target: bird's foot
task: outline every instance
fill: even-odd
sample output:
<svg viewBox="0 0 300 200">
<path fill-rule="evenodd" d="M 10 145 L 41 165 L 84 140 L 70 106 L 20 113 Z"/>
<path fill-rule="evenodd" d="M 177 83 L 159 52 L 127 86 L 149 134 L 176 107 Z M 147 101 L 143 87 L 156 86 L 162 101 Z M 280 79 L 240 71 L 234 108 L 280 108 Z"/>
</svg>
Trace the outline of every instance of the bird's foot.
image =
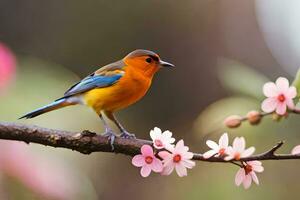
<svg viewBox="0 0 300 200">
<path fill-rule="evenodd" d="M 106 133 L 101 134 L 106 137 L 107 137 L 110 142 L 111 147 L 113 152 L 114 148 L 114 143 L 116 136 L 114 132 L 112 130 L 108 129 L 104 132 Z"/>
<path fill-rule="evenodd" d="M 131 139 L 135 139 L 136 138 L 135 135 L 130 133 L 126 131 L 123 131 L 120 136 L 122 138 Z"/>
</svg>

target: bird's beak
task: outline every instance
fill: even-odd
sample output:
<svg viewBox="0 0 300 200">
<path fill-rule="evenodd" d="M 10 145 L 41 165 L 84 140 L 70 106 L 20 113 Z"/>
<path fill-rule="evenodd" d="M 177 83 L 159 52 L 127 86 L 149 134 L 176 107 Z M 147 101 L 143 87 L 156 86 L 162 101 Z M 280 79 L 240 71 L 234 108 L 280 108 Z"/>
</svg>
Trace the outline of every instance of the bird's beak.
<svg viewBox="0 0 300 200">
<path fill-rule="evenodd" d="M 174 67 L 176 66 L 172 64 L 161 60 L 160 59 L 160 63 L 159 61 L 160 66 L 165 67 Z"/>
</svg>

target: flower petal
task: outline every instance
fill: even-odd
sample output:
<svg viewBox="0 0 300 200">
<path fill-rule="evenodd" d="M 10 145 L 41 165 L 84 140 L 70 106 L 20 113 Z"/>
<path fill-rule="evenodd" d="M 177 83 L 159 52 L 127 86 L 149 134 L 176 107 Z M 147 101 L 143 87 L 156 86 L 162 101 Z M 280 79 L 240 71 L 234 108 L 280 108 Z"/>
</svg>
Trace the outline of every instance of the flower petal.
<svg viewBox="0 0 300 200">
<path fill-rule="evenodd" d="M 179 163 L 177 164 L 176 164 L 175 168 L 177 173 L 179 177 L 187 176 L 187 169 L 186 168 L 183 164 Z"/>
<path fill-rule="evenodd" d="M 294 106 L 294 101 L 291 99 L 286 99 L 286 105 L 287 105 L 289 109 L 294 109 L 295 105 Z"/>
<path fill-rule="evenodd" d="M 182 163 L 185 167 L 190 169 L 194 167 L 195 166 L 195 162 L 191 160 L 183 160 L 181 161 Z"/>
<path fill-rule="evenodd" d="M 232 160 L 234 157 L 235 152 L 233 148 L 234 147 L 229 146 L 226 150 L 226 152 L 227 156 L 223 159 L 227 161 L 229 160 Z"/>
<path fill-rule="evenodd" d="M 154 132 L 155 132 L 159 135 L 163 134 L 162 133 L 161 129 L 157 127 L 154 128 Z"/>
<path fill-rule="evenodd" d="M 150 165 L 152 170 L 155 172 L 162 172 L 163 168 L 163 166 L 162 161 L 158 160 L 160 159 L 154 158 L 152 164 Z"/>
<path fill-rule="evenodd" d="M 255 147 L 251 147 L 245 150 L 241 153 L 241 157 L 243 157 L 244 158 L 249 156 L 253 154 L 255 150 Z"/>
<path fill-rule="evenodd" d="M 283 77 L 279 77 L 276 81 L 276 85 L 278 89 L 279 93 L 280 92 L 288 90 L 289 86 L 289 82 L 288 79 L 287 79 Z"/>
<path fill-rule="evenodd" d="M 215 142 L 211 140 L 207 140 L 206 142 L 207 146 L 211 148 L 211 149 L 218 150 L 219 149 L 219 145 Z"/>
<path fill-rule="evenodd" d="M 228 155 L 230 156 L 227 156 L 223 159 L 227 161 L 234 159 L 234 156 L 232 155 Z"/>
<path fill-rule="evenodd" d="M 162 134 L 163 137 L 166 138 L 171 138 L 172 136 L 172 131 L 171 133 L 168 129 L 166 132 L 165 130 Z"/>
<path fill-rule="evenodd" d="M 217 154 L 217 153 L 219 153 L 214 150 L 210 150 L 206 152 L 203 154 L 203 156 L 206 160 L 207 159 Z"/>
<path fill-rule="evenodd" d="M 245 172 L 243 168 L 240 168 L 236 174 L 235 179 L 235 184 L 238 186 L 242 183 L 245 178 Z"/>
<path fill-rule="evenodd" d="M 258 172 L 259 172 L 259 173 L 264 171 L 264 167 L 259 165 L 253 165 L 252 167 L 253 171 Z"/>
<path fill-rule="evenodd" d="M 176 145 L 176 147 L 183 147 L 184 146 L 184 142 L 182 138 L 181 140 L 178 141 Z"/>
<path fill-rule="evenodd" d="M 181 154 L 186 152 L 190 149 L 186 146 L 184 146 L 184 141 L 181 139 L 182 140 L 178 141 L 173 152 L 173 154 Z"/>
<path fill-rule="evenodd" d="M 140 173 L 142 177 L 146 177 L 150 175 L 151 171 L 151 169 L 149 165 L 145 165 L 141 168 Z"/>
<path fill-rule="evenodd" d="M 166 143 L 170 143 L 170 144 L 175 142 L 175 138 L 172 137 L 172 132 L 168 131 L 166 131 L 162 133 L 162 140 Z"/>
<path fill-rule="evenodd" d="M 150 136 L 153 141 L 156 139 L 156 134 L 152 129 L 150 132 Z"/>
<path fill-rule="evenodd" d="M 286 103 L 282 102 L 284 103 L 278 103 L 276 110 L 276 113 L 279 115 L 284 115 L 286 113 L 286 109 L 287 109 Z"/>
<path fill-rule="evenodd" d="M 150 136 L 152 140 L 154 140 L 158 137 L 161 136 L 161 129 L 160 129 L 157 127 L 154 128 L 154 129 L 150 131 Z"/>
<path fill-rule="evenodd" d="M 250 164 L 252 166 L 256 165 L 261 166 L 262 164 L 262 162 L 257 160 L 252 160 L 254 161 L 247 161 L 247 164 Z"/>
<path fill-rule="evenodd" d="M 227 150 L 226 148 L 226 153 L 229 155 L 233 155 L 235 152 L 232 146 L 228 146 Z"/>
<path fill-rule="evenodd" d="M 182 159 L 192 159 L 194 155 L 192 152 L 184 152 L 186 153 L 182 154 Z"/>
<path fill-rule="evenodd" d="M 171 138 L 168 140 L 168 144 L 169 143 L 171 144 L 175 142 L 175 138 Z"/>
<path fill-rule="evenodd" d="M 159 157 L 160 157 L 164 160 L 169 159 L 167 158 L 171 158 L 171 154 L 169 152 L 165 151 L 161 151 L 158 153 Z"/>
<path fill-rule="evenodd" d="M 275 110 L 277 106 L 278 102 L 276 98 L 268 98 L 264 100 L 261 105 L 261 108 L 264 112 L 269 113 L 275 111 Z"/>
<path fill-rule="evenodd" d="M 259 185 L 259 181 L 257 176 L 255 172 L 251 171 L 253 172 L 250 172 L 250 174 L 252 178 L 253 181 L 258 185 Z"/>
<path fill-rule="evenodd" d="M 171 152 L 175 151 L 174 150 L 175 145 L 171 144 L 166 144 L 164 148 L 169 151 Z"/>
<path fill-rule="evenodd" d="M 263 87 L 263 92 L 266 97 L 273 97 L 277 96 L 278 92 L 277 90 L 277 86 L 272 82 L 267 82 L 269 83 L 265 83 Z"/>
<path fill-rule="evenodd" d="M 294 155 L 300 154 L 300 145 L 298 145 L 294 147 L 291 153 Z"/>
<path fill-rule="evenodd" d="M 166 145 L 165 148 L 167 150 L 170 152 L 175 152 L 175 145 L 173 144 L 171 145 Z"/>
<path fill-rule="evenodd" d="M 184 147 L 184 142 L 181 138 L 181 140 L 179 140 L 175 146 L 175 149 L 179 149 Z"/>
<path fill-rule="evenodd" d="M 151 146 L 149 145 L 143 145 L 141 148 L 141 152 L 143 156 L 153 156 L 153 150 Z"/>
<path fill-rule="evenodd" d="M 222 148 L 227 148 L 228 146 L 228 135 L 229 134 L 225 133 L 220 137 L 219 142 L 219 147 Z"/>
<path fill-rule="evenodd" d="M 174 169 L 174 162 L 173 164 L 172 160 L 169 161 L 164 164 L 164 166 L 163 170 L 161 174 L 164 175 L 170 175 Z"/>
<path fill-rule="evenodd" d="M 296 97 L 297 95 L 297 91 L 295 87 L 293 86 L 292 86 L 286 91 L 285 95 L 288 96 L 286 97 L 292 99 Z"/>
<path fill-rule="evenodd" d="M 252 181 L 252 177 L 248 174 L 249 175 L 246 175 L 243 181 L 243 185 L 245 189 L 248 189 L 251 185 Z"/>
<path fill-rule="evenodd" d="M 238 152 L 243 152 L 245 148 L 245 141 L 244 137 L 236 137 L 233 142 L 233 149 Z"/>
<path fill-rule="evenodd" d="M 137 155 L 133 157 L 132 160 L 132 164 L 137 167 L 141 167 L 141 166 L 145 165 L 145 160 L 144 156 L 140 155 Z"/>
</svg>

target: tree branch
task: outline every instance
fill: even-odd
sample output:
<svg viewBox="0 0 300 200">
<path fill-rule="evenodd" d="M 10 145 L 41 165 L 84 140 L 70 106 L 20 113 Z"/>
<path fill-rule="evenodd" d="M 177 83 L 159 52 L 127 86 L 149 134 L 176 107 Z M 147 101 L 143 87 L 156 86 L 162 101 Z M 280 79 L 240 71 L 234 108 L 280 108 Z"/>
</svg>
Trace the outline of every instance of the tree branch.
<svg viewBox="0 0 300 200">
<path fill-rule="evenodd" d="M 89 131 L 83 131 L 82 133 L 56 130 L 38 127 L 38 126 L 25 125 L 12 123 L 6 123 L 2 122 L 0 125 L 0 139 L 20 141 L 27 143 L 35 143 L 44 145 L 49 146 L 63 148 L 73 150 L 85 154 L 89 154 L 95 152 L 107 152 L 120 153 L 126 155 L 133 156 L 140 153 L 140 149 L 142 145 L 147 144 L 151 145 L 152 141 L 137 139 L 133 139 L 115 138 L 114 149 L 113 151 L 107 138 Z M 283 142 L 279 142 L 279 143 L 269 150 L 261 154 L 255 155 L 245 158 L 240 159 L 240 161 L 263 160 L 279 160 L 296 159 L 300 159 L 300 155 L 284 154 L 275 154 L 275 151 L 279 149 L 283 144 Z M 197 160 L 209 162 L 225 162 L 232 163 L 232 161 L 226 161 L 221 158 L 213 157 L 205 160 L 202 154 L 194 153 L 193 160 Z"/>
</svg>

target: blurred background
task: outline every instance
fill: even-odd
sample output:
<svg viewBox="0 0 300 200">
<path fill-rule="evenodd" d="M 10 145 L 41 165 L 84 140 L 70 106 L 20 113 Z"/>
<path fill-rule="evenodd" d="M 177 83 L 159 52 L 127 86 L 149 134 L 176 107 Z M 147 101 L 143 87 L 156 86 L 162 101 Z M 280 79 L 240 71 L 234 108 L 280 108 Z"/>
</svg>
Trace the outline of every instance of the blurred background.
<svg viewBox="0 0 300 200">
<path fill-rule="evenodd" d="M 223 132 L 228 131 L 230 137 L 245 136 L 248 146 L 255 146 L 258 153 L 266 150 L 280 140 L 285 140 L 286 144 L 280 151 L 289 152 L 293 146 L 300 143 L 298 116 L 291 115 L 288 119 L 277 123 L 266 117 L 258 127 L 243 124 L 241 128 L 229 130 L 224 127 L 222 122 L 225 117 L 232 114 L 246 115 L 247 111 L 260 108 L 260 103 L 263 98 L 261 89 L 264 82 L 284 76 L 292 81 L 300 64 L 300 24 L 300 1 L 234 0 L 221 1 L 207 0 L 190 0 L 112 1 L 96 0 L 78 1 L 60 0 L 44 1 L 30 0 L 24 1 L 0 0 L 0 120 L 38 125 L 50 128 L 74 131 L 79 131 L 87 129 L 101 133 L 103 129 L 100 121 L 94 112 L 85 107 L 75 106 L 49 113 L 28 121 L 15 120 L 25 113 L 61 97 L 68 87 L 101 66 L 120 59 L 132 50 L 139 48 L 152 50 L 160 54 L 163 59 L 175 64 L 176 68 L 172 70 L 163 69 L 155 78 L 152 88 L 141 101 L 118 114 L 121 120 L 131 132 L 135 133 L 139 138 L 149 139 L 149 131 L 155 126 L 172 131 L 176 139 L 183 138 L 194 152 L 203 152 L 207 150 L 205 139 L 217 139 Z M 234 186 L 234 176 L 238 168 L 232 165 L 199 162 L 186 178 L 180 178 L 175 174 L 164 178 L 156 173 L 145 179 L 139 176 L 139 170 L 131 165 L 131 158 L 123 155 L 96 153 L 88 156 L 67 150 L 15 142 L 1 141 L 0 148 L 0 199 L 46 200 L 109 199 L 179 199 L 271 199 L 275 200 L 299 198 L 300 175 L 298 172 L 300 161 L 264 162 L 265 172 L 259 175 L 261 186 L 254 185 L 248 190 Z"/>
</svg>

